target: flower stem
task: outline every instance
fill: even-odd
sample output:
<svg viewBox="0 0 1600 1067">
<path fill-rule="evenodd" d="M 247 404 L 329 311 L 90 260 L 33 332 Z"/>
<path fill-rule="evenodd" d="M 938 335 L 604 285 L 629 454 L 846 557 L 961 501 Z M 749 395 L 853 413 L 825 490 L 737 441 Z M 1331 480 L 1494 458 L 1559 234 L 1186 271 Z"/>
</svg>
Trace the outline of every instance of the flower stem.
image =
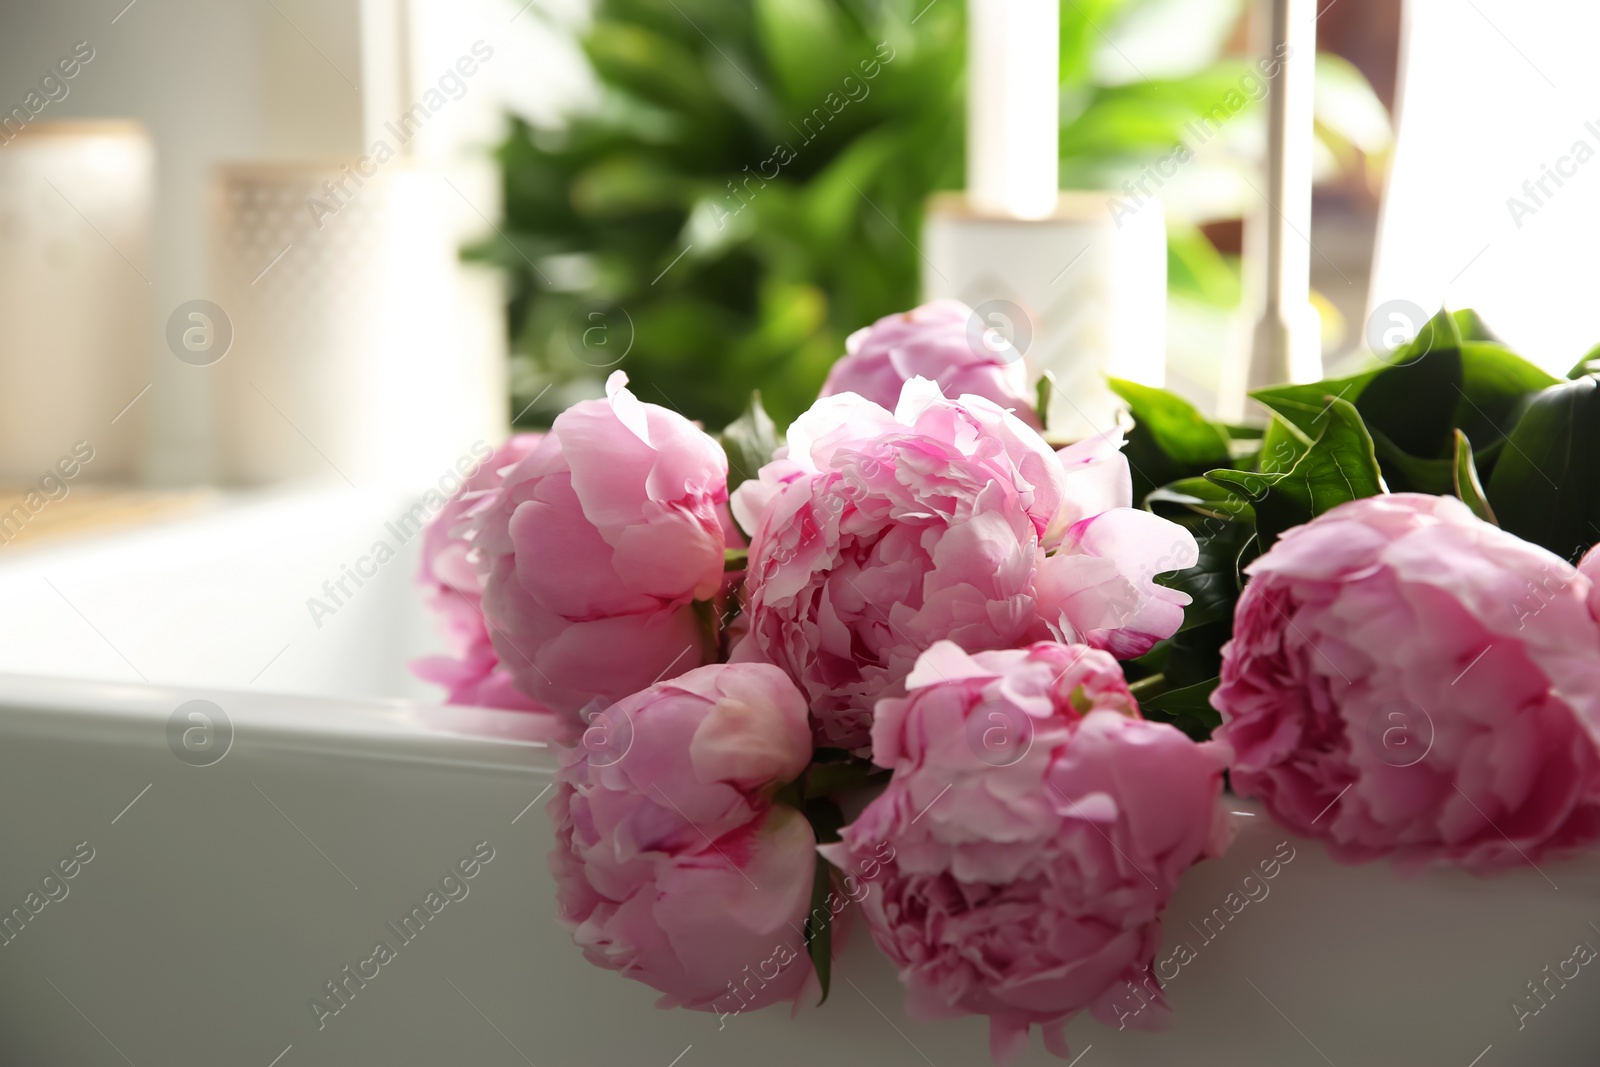
<svg viewBox="0 0 1600 1067">
<path fill-rule="evenodd" d="M 1170 688 L 1163 674 L 1158 673 L 1130 683 L 1129 690 L 1136 699 L 1145 700 L 1163 693 Z"/>
</svg>

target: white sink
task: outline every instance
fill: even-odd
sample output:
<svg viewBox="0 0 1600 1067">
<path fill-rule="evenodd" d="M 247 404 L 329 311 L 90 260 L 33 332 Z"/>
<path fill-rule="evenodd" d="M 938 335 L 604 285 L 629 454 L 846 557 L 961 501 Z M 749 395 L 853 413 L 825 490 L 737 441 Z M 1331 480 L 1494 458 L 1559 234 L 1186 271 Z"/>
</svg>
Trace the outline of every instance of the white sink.
<svg viewBox="0 0 1600 1067">
<path fill-rule="evenodd" d="M 897 980 L 859 927 L 852 932 L 827 1005 L 729 1018 L 654 1010 L 652 990 L 587 965 L 556 922 L 544 857 L 553 840 L 544 809 L 553 761 L 518 714 L 432 707 L 403 664 L 435 646 L 411 587 L 414 550 L 388 563 L 318 629 L 304 603 L 371 546 L 410 503 L 402 498 L 331 491 L 243 501 L 187 523 L 49 549 L 0 555 L 0 910 L 17 907 L 83 841 L 94 856 L 0 947 L 0 1065 L 516 1065 L 980 1065 L 989 1062 L 982 1020 L 921 1024 L 905 1019 Z M 1338 867 L 1312 842 L 1300 841 L 1268 889 L 1208 941 L 1203 920 L 1288 838 L 1254 807 L 1235 802 L 1241 834 L 1229 854 L 1191 872 L 1168 912 L 1166 960 L 1186 941 L 1194 954 L 1168 985 L 1174 1023 L 1164 1034 L 1121 1032 L 1084 1017 L 1067 1030 L 1080 1065 L 1591 1066 L 1600 1059 L 1600 966 L 1587 966 L 1520 1028 L 1511 1004 L 1584 941 L 1600 949 L 1600 861 L 1592 858 L 1484 879 L 1448 872 L 1403 879 L 1384 866 Z M 450 904 L 321 1025 L 310 1001 L 395 934 L 388 929 L 476 847 L 494 853 Z M 181 760 L 169 745 L 169 718 L 192 698 L 214 702 L 232 725 L 231 747 L 208 767 Z M 1053 1063 L 1036 1041 L 1024 1063 Z"/>
</svg>

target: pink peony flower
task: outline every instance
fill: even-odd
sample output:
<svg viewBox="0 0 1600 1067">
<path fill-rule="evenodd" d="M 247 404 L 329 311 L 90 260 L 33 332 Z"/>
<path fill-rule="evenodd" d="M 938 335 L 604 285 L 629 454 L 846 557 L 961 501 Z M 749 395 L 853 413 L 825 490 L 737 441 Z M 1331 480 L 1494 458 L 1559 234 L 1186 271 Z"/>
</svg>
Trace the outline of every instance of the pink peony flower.
<svg viewBox="0 0 1600 1067">
<path fill-rule="evenodd" d="M 1193 565 L 1198 554 L 1191 534 L 1177 525 L 1130 507 L 1131 487 L 1119 440 L 1094 438 L 1056 454 L 1031 427 L 976 395 L 947 400 L 930 380 L 908 381 L 894 414 L 852 393 L 822 399 L 790 427 L 786 452 L 735 493 L 734 514 L 753 535 L 746 580 L 749 634 L 734 650 L 733 659 L 771 662 L 784 668 L 807 694 L 821 744 L 866 751 L 875 701 L 899 694 L 917 655 L 938 640 L 950 639 L 969 651 L 1011 647 L 1053 637 L 1092 644 L 1125 656 L 1139 655 L 1180 627 L 1187 596 L 1154 584 L 1154 574 Z"/>
<path fill-rule="evenodd" d="M 991 1017 L 991 1052 L 998 1063 L 1024 1050 L 1031 1025 L 1041 1026 L 1049 1050 L 1065 1058 L 1064 1024 L 1084 1008 L 1108 1024 L 1141 1017 L 1117 1010 L 1125 982 L 1149 990 L 1153 1011 L 1135 1026 L 1164 1023 L 1166 1006 L 1150 967 L 1161 941 L 1160 914 L 1182 873 L 1203 857 L 1219 855 L 1230 841 L 1231 823 L 1219 804 L 1225 754 L 1214 744 L 1197 745 L 1171 726 L 1143 721 L 1118 665 L 1108 653 L 1084 646 L 1047 643 L 969 656 L 951 642 L 939 642 L 921 656 L 908 682 L 909 696 L 881 701 L 873 728 L 873 760 L 895 772 L 887 789 L 822 854 L 848 871 L 892 849 L 861 905 L 873 939 L 898 967 L 913 1017 L 936 1019 L 976 1013 Z"/>
<path fill-rule="evenodd" d="M 775 790 L 803 774 L 812 753 L 804 700 L 781 671 L 763 664 L 704 666 L 627 698 L 595 718 L 579 747 L 565 752 L 550 809 L 559 845 L 551 855 L 560 912 L 590 962 L 646 983 L 664 994 L 658 1004 L 733 1014 L 799 996 L 813 972 L 800 934 L 812 893 L 816 839 L 800 811 L 772 800 Z"/>
<path fill-rule="evenodd" d="M 980 396 L 1008 410 L 1035 429 L 1040 427 L 1021 354 L 1008 344 L 992 347 L 994 337 L 968 306 L 956 300 L 937 300 L 906 312 L 889 315 L 851 334 L 846 343 L 846 355 L 833 364 L 820 396 L 853 392 L 890 410 L 898 403 L 904 383 L 918 376 L 934 381 L 946 396 L 953 399 L 968 394 Z"/>
<path fill-rule="evenodd" d="M 1260 797 L 1278 821 L 1294 832 L 1323 838 L 1336 858 L 1355 862 L 1390 854 L 1407 866 L 1451 862 L 1479 869 L 1520 865 L 1600 838 L 1600 633 L 1586 607 L 1592 582 L 1556 556 L 1474 517 L 1465 505 L 1451 498 L 1401 493 L 1352 501 L 1288 532 L 1250 568 L 1212 703 L 1224 716 L 1218 735 L 1233 747 L 1232 784 L 1241 794 Z"/>
<path fill-rule="evenodd" d="M 463 484 L 424 528 L 418 581 L 450 650 L 450 655 L 422 658 L 411 665 L 418 678 L 446 687 L 446 703 L 542 712 L 548 710 L 515 688 L 511 674 L 500 663 L 489 636 L 482 608 L 482 582 L 469 556 L 472 543 L 465 535 L 467 515 L 500 483 L 502 472 L 532 452 L 544 435 L 537 433 L 516 434 L 466 476 Z"/>
<path fill-rule="evenodd" d="M 474 517 L 475 543 L 484 580 L 483 605 L 499 657 L 523 691 L 579 724 L 579 712 L 594 702 L 604 705 L 715 658 L 715 637 L 697 614 L 695 602 L 712 600 L 723 584 L 724 535 L 717 512 L 726 498 L 727 460 L 718 443 L 682 416 L 659 406 L 640 402 L 625 388 L 626 376 L 616 371 L 607 382 L 607 399 L 580 402 L 561 414 L 539 446 L 507 472 L 497 492 Z"/>
<path fill-rule="evenodd" d="M 1590 591 L 1588 599 L 1589 610 L 1598 623 L 1600 620 L 1600 544 L 1596 544 L 1583 556 L 1578 565 L 1579 571 L 1590 580 Z"/>
</svg>

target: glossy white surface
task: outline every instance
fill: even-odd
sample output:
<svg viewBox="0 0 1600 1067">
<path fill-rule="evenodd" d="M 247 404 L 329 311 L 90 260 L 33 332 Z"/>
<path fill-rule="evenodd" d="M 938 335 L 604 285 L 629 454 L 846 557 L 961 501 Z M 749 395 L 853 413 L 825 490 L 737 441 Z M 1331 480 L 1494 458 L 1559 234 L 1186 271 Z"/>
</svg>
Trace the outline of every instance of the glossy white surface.
<svg viewBox="0 0 1600 1067">
<path fill-rule="evenodd" d="M 411 658 L 440 648 L 412 584 L 418 561 L 416 537 L 403 542 L 391 528 L 423 495 L 338 488 L 233 494 L 200 516 L 94 539 L 30 547 L 25 542 L 0 548 L 0 672 L 349 697 L 428 697 L 435 691 L 412 678 L 406 664 Z M 337 581 L 382 539 L 397 554 L 358 587 L 348 579 L 336 605 L 322 586 Z M 333 614 L 314 618 L 308 603 L 314 596 L 333 607 Z"/>
</svg>

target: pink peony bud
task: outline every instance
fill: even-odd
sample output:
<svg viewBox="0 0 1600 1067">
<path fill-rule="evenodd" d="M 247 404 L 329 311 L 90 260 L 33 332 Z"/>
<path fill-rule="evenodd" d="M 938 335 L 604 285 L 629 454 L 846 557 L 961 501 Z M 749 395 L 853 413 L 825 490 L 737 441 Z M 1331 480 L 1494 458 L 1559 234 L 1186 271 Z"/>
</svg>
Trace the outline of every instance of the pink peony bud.
<svg viewBox="0 0 1600 1067">
<path fill-rule="evenodd" d="M 946 298 L 888 316 L 851 334 L 846 343 L 846 354 L 833 365 L 820 395 L 824 397 L 851 392 L 891 410 L 898 402 L 904 383 L 919 376 L 935 382 L 946 397 L 955 399 L 967 394 L 983 397 L 1008 410 L 1034 429 L 1040 428 L 1021 353 L 1008 344 L 994 345 L 994 336 L 966 304 Z"/>
<path fill-rule="evenodd" d="M 1548 853 L 1579 847 L 1600 838 L 1600 634 L 1586 605 L 1594 590 L 1590 579 L 1545 550 L 1481 521 L 1457 499 L 1398 493 L 1352 501 L 1288 532 L 1251 567 L 1212 702 L 1224 718 L 1217 735 L 1233 747 L 1232 784 L 1241 794 L 1261 798 L 1277 820 L 1296 833 L 1323 838 L 1336 858 L 1354 862 L 1389 855 L 1408 866 L 1449 863 L 1483 869 L 1533 864 Z"/>
<path fill-rule="evenodd" d="M 1171 726 L 1143 721 L 1116 661 L 1103 650 L 1051 643 L 969 656 L 953 643 L 939 642 L 922 655 L 908 681 L 909 696 L 881 701 L 873 728 L 873 761 L 894 771 L 889 787 L 822 853 L 830 862 L 868 882 L 861 908 L 875 941 L 899 969 L 912 1016 L 933 1019 L 983 1013 L 991 1018 L 991 1052 L 998 1063 L 1024 1050 L 1031 1025 L 1041 1025 L 1048 1049 L 1065 1057 L 1064 1024 L 1085 1008 L 1105 1023 L 1159 1026 L 1167 1009 L 1150 966 L 1161 940 L 1159 915 L 1183 873 L 1201 858 L 1220 854 L 1230 841 L 1231 825 L 1220 804 L 1224 754 L 1217 745 L 1195 743 Z M 1155 1012 L 1132 1015 L 1118 1005 L 1126 996 L 1126 982 L 1147 991 Z"/>
<path fill-rule="evenodd" d="M 482 608 L 482 582 L 469 556 L 472 542 L 465 536 L 468 516 L 500 482 L 502 473 L 530 453 L 541 441 L 543 434 L 529 433 L 515 435 L 472 471 L 423 531 L 418 581 L 450 650 L 450 654 L 416 660 L 411 666 L 418 678 L 446 687 L 446 703 L 542 712 L 547 710 L 515 687 L 510 673 L 500 663 L 489 636 Z"/>
<path fill-rule="evenodd" d="M 559 845 L 551 855 L 561 915 L 590 962 L 646 983 L 664 994 L 659 1004 L 732 1014 L 799 997 L 813 973 L 801 933 L 812 893 L 816 838 L 799 810 L 773 801 L 774 791 L 802 775 L 812 755 L 804 700 L 781 671 L 763 664 L 704 666 L 627 698 L 594 718 L 579 747 L 565 753 L 550 809 Z"/>
<path fill-rule="evenodd" d="M 508 472 L 496 493 L 474 517 L 475 542 L 484 579 L 484 606 L 497 654 L 523 691 L 563 714 L 574 728 L 580 711 L 594 702 L 604 705 L 714 658 L 715 639 L 697 614 L 694 602 L 711 600 L 722 586 L 724 541 L 718 506 L 726 500 L 727 460 L 718 443 L 688 420 L 665 408 L 640 402 L 625 388 L 626 376 L 616 371 L 607 382 L 608 398 L 581 402 L 561 414 L 539 446 Z"/>
</svg>

